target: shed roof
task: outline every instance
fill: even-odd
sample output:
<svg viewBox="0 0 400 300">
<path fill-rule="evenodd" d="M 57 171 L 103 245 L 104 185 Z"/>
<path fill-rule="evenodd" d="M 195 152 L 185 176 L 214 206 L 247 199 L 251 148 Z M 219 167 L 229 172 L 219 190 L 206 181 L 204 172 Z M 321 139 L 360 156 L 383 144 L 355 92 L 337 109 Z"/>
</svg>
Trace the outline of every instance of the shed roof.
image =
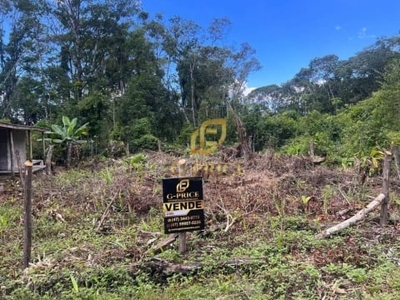
<svg viewBox="0 0 400 300">
<path fill-rule="evenodd" d="M 48 129 L 26 125 L 13 124 L 0 122 L 0 128 L 5 128 L 17 130 L 33 131 L 37 131 L 44 132 L 48 131 Z"/>
</svg>

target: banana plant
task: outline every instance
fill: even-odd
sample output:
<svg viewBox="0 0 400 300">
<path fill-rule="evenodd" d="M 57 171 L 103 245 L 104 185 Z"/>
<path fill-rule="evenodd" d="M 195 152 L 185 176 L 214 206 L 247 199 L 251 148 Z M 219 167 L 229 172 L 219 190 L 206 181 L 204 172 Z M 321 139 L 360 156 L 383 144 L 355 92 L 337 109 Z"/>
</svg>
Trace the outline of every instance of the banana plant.
<svg viewBox="0 0 400 300">
<path fill-rule="evenodd" d="M 77 118 L 73 118 L 72 121 L 68 116 L 63 116 L 62 121 L 63 125 L 53 124 L 51 126 L 52 131 L 45 132 L 50 136 L 46 139 L 52 143 L 61 145 L 66 147 L 66 167 L 69 168 L 71 164 L 72 148 L 73 143 L 83 143 L 87 141 L 82 140 L 82 136 L 87 135 L 88 126 L 89 122 L 77 128 Z"/>
<path fill-rule="evenodd" d="M 360 158 L 361 162 L 360 166 L 367 174 L 371 176 L 376 174 L 380 172 L 382 169 L 382 164 L 384 157 L 384 151 L 383 151 L 377 147 L 373 147 L 375 148 L 372 148 L 369 154 L 370 155 L 365 155 Z"/>
</svg>

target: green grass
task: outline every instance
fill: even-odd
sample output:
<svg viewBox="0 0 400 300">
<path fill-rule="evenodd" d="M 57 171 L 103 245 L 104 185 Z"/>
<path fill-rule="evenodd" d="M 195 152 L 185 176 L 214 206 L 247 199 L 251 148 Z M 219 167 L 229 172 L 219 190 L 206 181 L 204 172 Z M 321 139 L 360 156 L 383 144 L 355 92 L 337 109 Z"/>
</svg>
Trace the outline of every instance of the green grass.
<svg viewBox="0 0 400 300">
<path fill-rule="evenodd" d="M 315 235 L 326 226 L 308 212 L 294 209 L 294 205 L 302 205 L 298 198 L 288 196 L 279 209 L 242 215 L 239 221 L 226 232 L 215 230 L 203 236 L 195 232 L 186 234 L 188 251 L 184 256 L 178 252 L 176 243 L 155 256 L 147 251 L 151 246 L 164 238 L 162 210 L 153 204 L 145 211 L 138 210 L 137 201 L 161 197 L 158 181 L 151 181 L 142 168 L 139 179 L 129 172 L 129 179 L 120 177 L 124 170 L 107 167 L 107 177 L 114 180 L 104 180 L 105 173 L 90 175 L 85 171 L 68 171 L 46 181 L 36 180 L 33 208 L 33 249 L 30 269 L 22 270 L 23 229 L 21 199 L 9 196 L 0 201 L 0 299 L 220 299 L 397 299 L 400 292 L 400 243 L 397 231 L 392 224 L 382 229 L 370 219 L 326 239 L 315 239 Z M 198 266 L 189 272 L 175 272 L 155 267 L 153 257 L 163 262 L 168 262 L 177 266 Z M 117 197 L 100 229 L 96 229 L 107 205 L 116 194 Z M 222 219 L 218 222 L 210 217 L 210 222 L 221 225 L 225 224 L 224 215 L 206 211 L 208 216 L 217 216 Z M 321 199 L 321 211 L 326 211 L 327 202 L 325 193 Z M 310 194 L 302 183 L 298 194 Z M 325 185 L 321 187 L 321 193 L 333 190 Z M 272 199 L 269 207 L 275 207 Z M 297 203 L 289 202 L 296 198 Z M 212 193 L 209 186 L 207 192 Z"/>
</svg>

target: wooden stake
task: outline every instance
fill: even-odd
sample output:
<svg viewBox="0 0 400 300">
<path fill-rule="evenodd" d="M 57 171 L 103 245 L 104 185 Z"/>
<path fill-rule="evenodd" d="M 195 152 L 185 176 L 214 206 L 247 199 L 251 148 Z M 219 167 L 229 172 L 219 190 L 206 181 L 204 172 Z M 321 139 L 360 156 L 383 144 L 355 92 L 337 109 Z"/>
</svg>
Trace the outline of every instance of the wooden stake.
<svg viewBox="0 0 400 300">
<path fill-rule="evenodd" d="M 186 232 L 183 232 L 179 233 L 179 253 L 182 254 L 186 253 L 187 249 L 186 240 Z"/>
<path fill-rule="evenodd" d="M 385 152 L 384 164 L 383 169 L 383 183 L 382 192 L 385 196 L 385 197 L 381 204 L 381 206 L 380 225 L 383 226 L 387 225 L 388 213 L 389 192 L 389 180 L 390 168 L 392 156 L 392 154 L 388 152 Z"/>
<path fill-rule="evenodd" d="M 25 164 L 26 173 L 25 180 L 25 187 L 24 192 L 25 190 L 24 201 L 24 238 L 23 259 L 23 263 L 24 269 L 29 267 L 30 258 L 31 256 L 32 234 L 32 230 L 31 207 L 32 185 L 32 169 L 33 165 L 31 161 L 26 161 Z"/>
<path fill-rule="evenodd" d="M 186 253 L 187 249 L 186 242 L 186 232 L 180 232 L 178 236 L 179 242 L 179 253 L 182 254 Z M 179 177 L 183 177 L 185 173 L 184 167 L 186 163 L 186 160 L 182 159 L 178 161 L 178 171 Z"/>
</svg>

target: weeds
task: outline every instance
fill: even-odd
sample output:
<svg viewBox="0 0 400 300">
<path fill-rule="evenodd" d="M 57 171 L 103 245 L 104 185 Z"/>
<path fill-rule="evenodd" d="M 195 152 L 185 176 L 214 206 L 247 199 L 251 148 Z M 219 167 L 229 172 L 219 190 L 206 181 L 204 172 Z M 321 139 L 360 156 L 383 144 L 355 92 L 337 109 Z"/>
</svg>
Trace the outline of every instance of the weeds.
<svg viewBox="0 0 400 300">
<path fill-rule="evenodd" d="M 51 178 L 36 178 L 33 206 L 33 252 L 31 266 L 25 270 L 21 270 L 23 226 L 21 222 L 21 187 L 17 184 L 12 185 L 15 192 L 0 197 L 0 299 L 9 299 L 220 299 L 395 299 L 400 291 L 400 245 L 395 224 L 381 229 L 370 219 L 356 227 L 352 227 L 329 239 L 314 239 L 315 232 L 341 220 L 335 213 L 349 206 L 347 198 L 355 205 L 377 191 L 375 186 L 365 184 L 360 198 L 355 176 L 350 176 L 350 170 L 333 172 L 323 169 L 296 170 L 296 175 L 290 174 L 290 161 L 286 166 L 281 158 L 268 162 L 268 169 L 262 159 L 250 165 L 243 165 L 246 175 L 220 174 L 217 181 L 210 177 L 204 185 L 207 220 L 207 227 L 204 233 L 188 233 L 188 253 L 181 255 L 174 244 L 167 247 L 155 257 L 169 263 L 177 269 L 166 272 L 149 266 L 148 261 L 155 256 L 148 251 L 151 246 L 167 237 L 163 233 L 163 220 L 160 180 L 172 158 L 140 154 L 121 162 L 113 161 L 94 172 L 82 169 L 62 172 Z M 399 195 L 393 190 L 391 213 L 397 216 Z M 195 270 L 179 273 L 179 267 L 197 265 Z M 227 222 L 229 214 L 234 222 Z"/>
</svg>

